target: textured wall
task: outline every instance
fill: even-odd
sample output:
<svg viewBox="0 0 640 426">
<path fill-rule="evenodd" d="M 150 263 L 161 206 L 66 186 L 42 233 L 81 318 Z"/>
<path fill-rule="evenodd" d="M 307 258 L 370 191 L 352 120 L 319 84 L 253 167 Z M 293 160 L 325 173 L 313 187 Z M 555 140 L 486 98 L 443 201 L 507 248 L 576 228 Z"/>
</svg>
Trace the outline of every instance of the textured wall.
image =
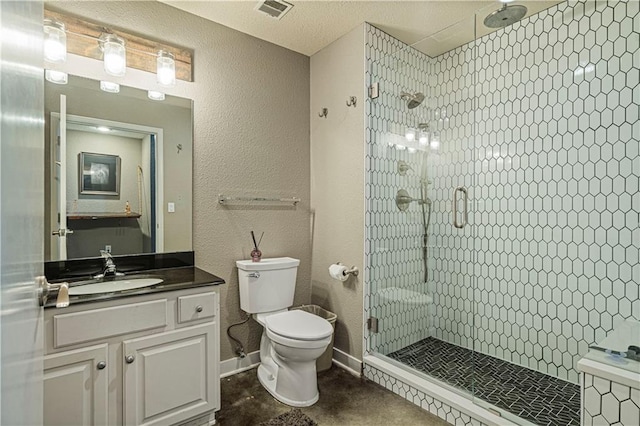
<svg viewBox="0 0 640 426">
<path fill-rule="evenodd" d="M 51 2 L 47 6 L 195 50 L 195 83 L 177 86 L 185 89 L 176 95 L 194 99 L 194 202 L 193 235 L 197 266 L 224 278 L 228 283 L 221 287 L 221 323 L 222 331 L 221 360 L 233 357 L 231 342 L 225 336 L 226 325 L 245 317 L 240 309 L 235 260 L 248 258 L 251 249 L 250 230 L 266 232 L 261 247 L 265 257 L 290 256 L 301 259 L 295 303 L 310 303 L 311 261 L 309 199 L 309 58 L 162 4 L 154 2 Z M 256 208 L 224 208 L 218 204 L 216 198 L 219 193 L 299 197 L 303 199 L 296 209 Z M 247 345 L 247 351 L 259 350 L 260 327 L 252 323 L 236 328 L 236 332 Z"/>
<path fill-rule="evenodd" d="M 362 359 L 362 312 L 363 276 L 353 277 L 344 283 L 331 279 L 328 273 L 329 264 L 339 262 L 362 269 L 364 264 L 364 199 L 363 194 L 364 168 L 363 117 L 365 93 L 364 72 L 364 26 L 363 24 L 311 57 L 311 205 L 313 213 L 312 244 L 313 259 L 312 278 L 312 302 L 338 315 L 334 346 L 358 359 Z M 356 107 L 347 107 L 346 102 L 350 95 L 358 97 Z M 330 111 L 326 118 L 317 117 L 323 107 Z"/>
</svg>

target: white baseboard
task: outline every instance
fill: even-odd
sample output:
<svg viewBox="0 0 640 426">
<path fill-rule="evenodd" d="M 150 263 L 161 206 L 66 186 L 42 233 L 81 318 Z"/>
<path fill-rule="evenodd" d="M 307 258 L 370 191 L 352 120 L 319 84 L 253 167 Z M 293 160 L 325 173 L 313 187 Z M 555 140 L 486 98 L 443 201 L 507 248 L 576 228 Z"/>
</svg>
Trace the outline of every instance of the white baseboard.
<svg viewBox="0 0 640 426">
<path fill-rule="evenodd" d="M 335 365 L 358 377 L 362 377 L 362 362 L 356 358 L 334 347 L 333 350 L 333 358 L 332 360 Z"/>
<path fill-rule="evenodd" d="M 258 366 L 260 362 L 260 355 L 259 351 L 255 351 L 250 353 L 244 358 L 240 358 L 238 357 L 225 360 L 220 362 L 220 377 L 222 378 L 240 373 L 241 372 L 254 368 Z"/>
<path fill-rule="evenodd" d="M 249 353 L 245 358 L 239 358 L 239 357 L 228 359 L 220 362 L 220 377 L 222 378 L 237 374 L 244 371 L 257 367 L 260 362 L 260 356 L 259 351 Z M 333 348 L 333 363 L 337 366 L 358 377 L 362 377 L 362 362 L 356 358 L 338 349 Z"/>
</svg>

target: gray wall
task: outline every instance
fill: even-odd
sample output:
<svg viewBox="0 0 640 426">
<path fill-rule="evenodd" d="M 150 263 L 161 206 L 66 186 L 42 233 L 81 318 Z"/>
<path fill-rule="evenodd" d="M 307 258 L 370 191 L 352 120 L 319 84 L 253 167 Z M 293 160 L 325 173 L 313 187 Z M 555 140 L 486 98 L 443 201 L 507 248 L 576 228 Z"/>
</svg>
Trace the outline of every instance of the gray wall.
<svg viewBox="0 0 640 426">
<path fill-rule="evenodd" d="M 228 324 L 245 317 L 240 309 L 235 260 L 249 258 L 251 247 L 250 231 L 266 232 L 261 247 L 265 257 L 292 256 L 300 259 L 295 304 L 310 303 L 311 257 L 309 207 L 309 58 L 269 43 L 156 2 L 50 2 L 47 6 L 188 48 L 194 49 L 195 79 L 180 95 L 194 100 L 194 135 L 193 246 L 198 266 L 225 279 L 228 283 L 221 287 L 221 318 L 222 334 L 221 359 L 233 358 L 232 347 L 224 332 Z M 296 209 L 237 209 L 221 207 L 216 201 L 217 193 L 242 194 L 296 196 L 302 199 Z M 260 327 L 253 323 L 235 328 L 238 336 L 248 344 L 247 351 L 259 350 Z"/>
<path fill-rule="evenodd" d="M 132 211 L 139 212 L 138 197 L 137 165 L 142 164 L 142 151 L 145 144 L 139 139 L 120 136 L 75 130 L 67 130 L 67 209 L 68 213 L 81 212 L 121 212 L 125 210 L 125 203 L 129 201 Z M 67 258 L 79 258 L 99 255 L 99 250 L 104 249 L 106 245 L 110 245 L 113 254 L 134 254 L 143 252 L 143 238 L 138 219 L 98 220 L 82 220 L 71 220 L 67 226 L 75 232 L 67 237 Z M 110 196 L 79 194 L 79 154 L 82 152 L 106 154 L 119 156 L 121 160 L 120 173 L 120 195 Z"/>
<path fill-rule="evenodd" d="M 364 46 L 364 25 L 361 25 L 311 57 L 311 203 L 314 214 L 313 227 L 313 243 L 312 302 L 337 314 L 335 338 L 335 347 L 359 360 L 362 360 L 362 308 L 364 276 L 354 277 L 343 283 L 330 278 L 328 271 L 329 265 L 338 261 L 364 270 L 364 140 L 364 123 L 363 116 L 365 89 Z M 348 107 L 344 104 L 349 96 L 357 96 L 357 107 Z M 326 119 L 319 118 L 317 113 L 325 106 L 330 112 Z"/>
<path fill-rule="evenodd" d="M 92 133 L 78 130 L 67 130 L 67 210 L 72 213 L 76 204 L 78 212 L 111 212 L 124 211 L 126 202 L 128 200 L 133 211 L 138 211 L 138 198 L 137 167 L 141 162 L 142 141 L 138 139 L 107 134 Z M 120 195 L 114 196 L 80 194 L 79 187 L 79 154 L 82 152 L 103 154 L 119 156 L 121 160 L 120 173 Z"/>
</svg>

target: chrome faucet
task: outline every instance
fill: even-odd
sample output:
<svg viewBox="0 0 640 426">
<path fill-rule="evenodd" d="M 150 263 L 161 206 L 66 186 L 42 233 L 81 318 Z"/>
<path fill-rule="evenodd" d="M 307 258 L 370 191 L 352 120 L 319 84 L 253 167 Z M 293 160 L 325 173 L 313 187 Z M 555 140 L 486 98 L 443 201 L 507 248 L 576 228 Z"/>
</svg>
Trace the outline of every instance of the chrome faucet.
<svg viewBox="0 0 640 426">
<path fill-rule="evenodd" d="M 125 273 L 117 272 L 115 263 L 111 254 L 104 250 L 100 250 L 100 253 L 104 260 L 104 265 L 103 272 L 95 275 L 91 278 L 97 279 L 101 279 L 106 277 L 123 276 Z"/>
</svg>

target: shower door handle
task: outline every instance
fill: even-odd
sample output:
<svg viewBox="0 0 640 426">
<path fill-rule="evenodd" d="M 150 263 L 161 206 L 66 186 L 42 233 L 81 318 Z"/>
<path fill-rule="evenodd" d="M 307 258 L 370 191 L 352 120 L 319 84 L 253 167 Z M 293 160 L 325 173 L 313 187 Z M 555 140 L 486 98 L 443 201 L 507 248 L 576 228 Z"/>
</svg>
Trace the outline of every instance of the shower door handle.
<svg viewBox="0 0 640 426">
<path fill-rule="evenodd" d="M 453 196 L 453 221 L 454 227 L 460 229 L 467 225 L 468 219 L 468 211 L 467 207 L 468 203 L 468 193 L 466 188 L 459 186 L 454 189 Z M 458 192 L 461 192 L 463 195 L 463 205 L 462 220 L 460 223 L 458 220 Z"/>
</svg>

